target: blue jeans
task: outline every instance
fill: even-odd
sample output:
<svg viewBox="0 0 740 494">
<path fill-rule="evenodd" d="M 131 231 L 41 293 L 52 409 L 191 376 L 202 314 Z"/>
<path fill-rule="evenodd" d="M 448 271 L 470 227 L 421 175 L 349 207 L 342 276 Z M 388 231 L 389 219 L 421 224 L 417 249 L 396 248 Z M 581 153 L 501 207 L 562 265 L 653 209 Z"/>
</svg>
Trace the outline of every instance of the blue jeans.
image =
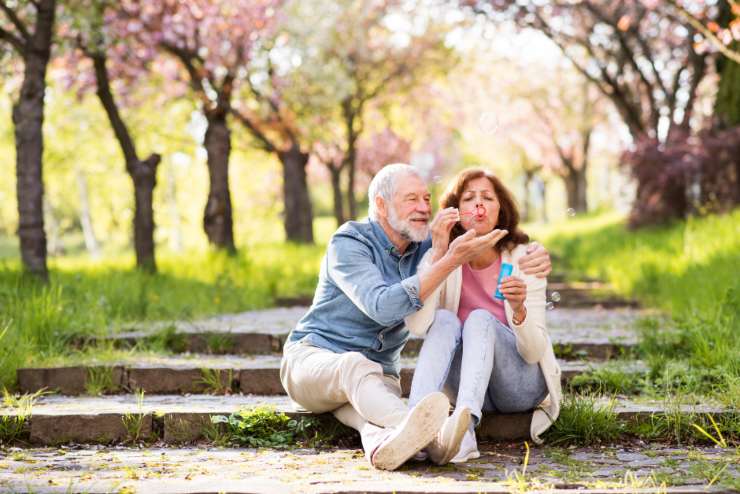
<svg viewBox="0 0 740 494">
<path fill-rule="evenodd" d="M 539 365 L 526 363 L 516 349 L 516 338 L 512 331 L 486 310 L 480 309 L 473 311 L 463 325 L 454 313 L 443 309 L 436 312 L 435 319 L 427 334 L 421 349 L 413 378 L 408 405 L 413 406 L 429 393 L 443 390 L 457 407 L 467 406 L 474 417 L 475 425 L 479 423 L 483 412 L 515 413 L 535 409 L 548 394 L 547 385 Z"/>
</svg>

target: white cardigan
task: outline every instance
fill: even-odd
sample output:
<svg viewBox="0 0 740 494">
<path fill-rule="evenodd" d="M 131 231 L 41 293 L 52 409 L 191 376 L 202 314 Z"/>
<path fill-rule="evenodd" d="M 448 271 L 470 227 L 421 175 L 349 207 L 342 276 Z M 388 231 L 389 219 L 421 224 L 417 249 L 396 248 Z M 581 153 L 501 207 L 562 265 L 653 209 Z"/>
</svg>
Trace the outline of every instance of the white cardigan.
<svg viewBox="0 0 740 494">
<path fill-rule="evenodd" d="M 511 251 L 503 250 L 502 261 L 513 265 L 514 269 L 512 274 L 523 279 L 527 287 L 527 296 L 524 303 L 527 309 L 525 321 L 520 325 L 515 325 L 512 320 L 513 311 L 508 301 L 504 301 L 506 318 L 516 337 L 516 346 L 519 353 L 526 362 L 539 364 L 546 382 L 549 394 L 533 414 L 530 430 L 532 440 L 539 445 L 544 441 L 539 437 L 558 418 L 562 397 L 561 380 L 561 371 L 554 354 L 553 348 L 546 329 L 545 317 L 546 305 L 546 279 L 524 274 L 518 268 L 518 260 L 526 254 L 526 245 L 519 245 Z M 433 322 L 437 309 L 446 309 L 457 314 L 461 295 L 462 277 L 462 267 L 458 267 L 447 278 L 424 302 L 423 308 L 404 319 L 411 334 L 424 336 Z M 419 264 L 418 272 L 422 272 L 430 266 L 432 253 L 430 249 Z"/>
</svg>

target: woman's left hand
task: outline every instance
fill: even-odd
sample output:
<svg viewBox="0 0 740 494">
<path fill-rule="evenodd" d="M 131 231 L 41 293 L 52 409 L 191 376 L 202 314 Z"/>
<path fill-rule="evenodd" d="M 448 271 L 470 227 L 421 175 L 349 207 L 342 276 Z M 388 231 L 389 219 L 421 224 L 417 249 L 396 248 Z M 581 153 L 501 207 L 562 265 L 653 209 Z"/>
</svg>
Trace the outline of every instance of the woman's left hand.
<svg viewBox="0 0 740 494">
<path fill-rule="evenodd" d="M 526 255 L 521 257 L 519 261 L 519 267 L 524 274 L 530 275 L 534 275 L 538 278 L 545 278 L 552 270 L 551 260 L 548 250 L 536 242 L 533 242 L 527 246 Z"/>
<path fill-rule="evenodd" d="M 504 278 L 500 286 L 500 291 L 505 297 L 514 312 L 518 312 L 522 307 L 526 299 L 527 289 L 525 282 L 521 279 L 515 276 L 510 276 L 505 278 Z"/>
</svg>

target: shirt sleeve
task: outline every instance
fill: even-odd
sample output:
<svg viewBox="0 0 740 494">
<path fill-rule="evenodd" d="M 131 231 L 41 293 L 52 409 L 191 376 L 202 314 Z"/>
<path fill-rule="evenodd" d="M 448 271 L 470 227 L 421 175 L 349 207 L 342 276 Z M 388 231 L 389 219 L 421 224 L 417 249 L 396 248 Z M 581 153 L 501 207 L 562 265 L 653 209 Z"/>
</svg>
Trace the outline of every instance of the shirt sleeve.
<svg viewBox="0 0 740 494">
<path fill-rule="evenodd" d="M 419 297 L 420 283 L 418 275 L 414 275 L 393 284 L 384 279 L 380 270 L 375 264 L 370 247 L 360 241 L 348 236 L 334 236 L 328 247 L 328 273 L 330 278 L 361 311 L 379 324 L 390 327 L 402 321 L 404 317 L 422 307 L 422 303 Z"/>
</svg>

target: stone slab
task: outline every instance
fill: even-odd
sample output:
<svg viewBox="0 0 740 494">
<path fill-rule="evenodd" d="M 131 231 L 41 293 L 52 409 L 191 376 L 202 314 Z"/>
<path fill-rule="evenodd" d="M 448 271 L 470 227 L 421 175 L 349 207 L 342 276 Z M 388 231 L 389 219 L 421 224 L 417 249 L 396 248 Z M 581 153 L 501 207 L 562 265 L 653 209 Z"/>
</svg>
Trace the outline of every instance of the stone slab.
<svg viewBox="0 0 740 494">
<path fill-rule="evenodd" d="M 17 369 L 18 388 L 22 390 L 28 390 L 33 392 L 43 389 L 60 392 L 69 395 L 84 394 L 87 390 L 87 385 L 93 372 L 110 372 L 111 384 L 113 389 L 121 389 L 124 385 L 124 375 L 122 367 L 113 365 L 114 366 L 78 366 L 62 367 Z"/>
<path fill-rule="evenodd" d="M 175 440 L 199 437 L 203 434 L 202 425 L 207 422 L 204 417 L 214 415 L 226 415 L 241 410 L 263 405 L 270 406 L 293 417 L 313 415 L 297 409 L 287 396 L 266 396 L 244 395 L 219 396 L 201 395 L 180 396 L 172 395 L 158 395 L 146 396 L 141 404 L 135 395 L 115 395 L 99 397 L 79 397 L 43 396 L 33 406 L 30 422 L 32 443 L 55 444 L 67 442 L 113 442 L 124 437 L 123 417 L 129 414 L 140 414 L 154 417 L 154 422 L 164 417 L 164 427 L 160 430 L 152 424 L 149 428 L 158 438 Z M 528 438 L 530 413 L 515 414 L 484 414 L 480 429 L 480 438 L 495 440 L 510 440 Z M 666 413 L 666 408 L 662 403 L 645 401 L 638 402 L 620 398 L 613 407 L 621 420 L 643 420 L 654 414 Z M 686 413 L 721 413 L 725 410 L 715 405 L 695 404 L 670 408 L 670 414 L 677 410 Z M 16 413 L 13 409 L 2 407 L 0 415 L 12 415 Z"/>
<path fill-rule="evenodd" d="M 154 357 L 149 355 L 137 357 L 133 355 L 130 361 L 121 361 L 111 365 L 117 381 L 115 390 L 106 390 L 106 394 L 140 389 L 149 394 L 205 393 L 239 391 L 244 394 L 276 395 L 285 393 L 279 378 L 280 355 L 242 357 L 234 356 L 195 355 Z M 54 389 L 65 395 L 77 395 L 85 392 L 78 381 L 88 374 L 85 366 L 50 368 L 27 368 L 18 370 L 19 391 L 31 393 L 41 389 Z M 575 376 L 601 366 L 602 362 L 570 361 L 560 361 L 562 381 L 566 382 Z M 404 396 L 408 396 L 416 359 L 405 356 L 402 360 L 401 383 Z M 627 368 L 629 373 L 639 373 L 645 370 L 645 366 L 638 362 Z M 92 369 L 100 369 L 101 365 L 95 364 Z"/>
<path fill-rule="evenodd" d="M 171 321 L 135 325 L 134 331 L 124 331 L 108 337 L 118 344 L 129 346 L 165 327 L 173 326 L 182 337 L 183 350 L 196 352 L 266 354 L 280 351 L 289 332 L 309 307 L 298 307 L 270 309 L 226 315 L 197 321 Z M 613 357 L 634 347 L 638 340 L 636 322 L 643 317 L 660 317 L 659 313 L 650 310 L 630 309 L 583 308 L 579 309 L 561 307 L 556 304 L 554 309 L 547 312 L 548 330 L 555 347 L 565 357 L 591 356 L 595 358 Z M 422 339 L 411 338 L 404 349 L 405 354 L 418 353 Z"/>
<path fill-rule="evenodd" d="M 733 453 L 712 448 L 683 449 L 658 445 L 649 445 L 564 449 L 543 446 L 530 448 L 527 464 L 523 465 L 525 450 L 522 444 L 480 444 L 481 458 L 462 464 L 437 467 L 427 462 L 409 462 L 397 471 L 389 472 L 372 469 L 359 449 L 314 450 L 310 449 L 278 450 L 235 448 L 176 448 L 156 447 L 144 449 L 115 447 L 51 448 L 17 449 L 0 458 L 0 493 L 115 493 L 126 492 L 149 493 L 280 493 L 299 494 L 372 493 L 472 493 L 540 492 L 592 494 L 616 492 L 690 494 L 729 492 L 733 484 L 737 486 L 740 465 L 732 457 Z M 710 487 L 711 473 L 705 473 L 708 464 L 716 468 L 728 464 L 721 476 Z M 650 460 L 619 461 L 622 455 L 640 455 Z"/>
<path fill-rule="evenodd" d="M 152 436 L 152 416 L 148 414 L 138 414 L 134 412 L 131 416 L 131 421 L 141 421 L 127 426 L 123 413 L 102 413 L 54 415 L 33 414 L 30 420 L 30 443 L 35 444 L 50 445 L 70 443 L 118 443 L 135 439 L 134 434 L 141 438 L 147 438 Z"/>
</svg>

